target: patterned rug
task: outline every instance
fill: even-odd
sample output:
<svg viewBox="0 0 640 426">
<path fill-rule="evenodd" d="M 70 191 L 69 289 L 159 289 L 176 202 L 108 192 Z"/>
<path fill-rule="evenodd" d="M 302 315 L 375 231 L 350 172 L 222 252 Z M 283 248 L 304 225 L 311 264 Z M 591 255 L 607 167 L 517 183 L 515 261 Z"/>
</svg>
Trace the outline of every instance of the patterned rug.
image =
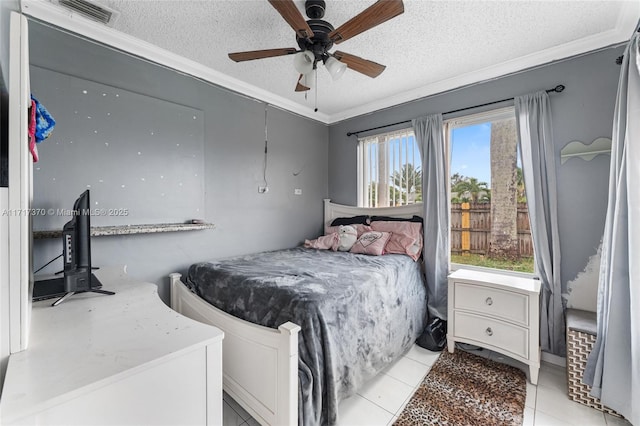
<svg viewBox="0 0 640 426">
<path fill-rule="evenodd" d="M 454 426 L 473 425 L 522 425 L 526 393 L 526 374 L 517 368 L 483 358 L 457 349 L 452 355 L 445 349 L 394 424 L 398 426 L 421 425 L 450 425 Z"/>
</svg>

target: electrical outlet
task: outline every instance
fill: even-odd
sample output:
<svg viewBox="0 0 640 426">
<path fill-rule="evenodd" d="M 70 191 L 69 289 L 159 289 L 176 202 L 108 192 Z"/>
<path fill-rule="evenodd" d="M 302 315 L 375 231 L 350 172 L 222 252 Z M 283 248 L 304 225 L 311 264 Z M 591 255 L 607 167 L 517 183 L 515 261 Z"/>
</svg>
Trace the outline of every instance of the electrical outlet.
<svg viewBox="0 0 640 426">
<path fill-rule="evenodd" d="M 295 188 L 294 191 L 294 195 L 302 195 L 302 189 L 298 188 Z"/>
<path fill-rule="evenodd" d="M 269 190 L 268 186 L 259 186 L 258 191 L 260 193 L 267 193 Z"/>
</svg>

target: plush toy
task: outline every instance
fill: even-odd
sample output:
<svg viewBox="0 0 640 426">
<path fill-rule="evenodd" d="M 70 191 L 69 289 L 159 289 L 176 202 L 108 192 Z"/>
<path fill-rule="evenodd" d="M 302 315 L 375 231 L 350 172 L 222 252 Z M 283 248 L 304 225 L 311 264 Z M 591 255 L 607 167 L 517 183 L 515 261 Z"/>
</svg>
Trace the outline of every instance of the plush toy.
<svg viewBox="0 0 640 426">
<path fill-rule="evenodd" d="M 355 227 L 348 225 L 341 225 L 338 230 L 339 240 L 338 251 L 349 251 L 354 244 L 357 240 L 357 232 Z"/>
</svg>

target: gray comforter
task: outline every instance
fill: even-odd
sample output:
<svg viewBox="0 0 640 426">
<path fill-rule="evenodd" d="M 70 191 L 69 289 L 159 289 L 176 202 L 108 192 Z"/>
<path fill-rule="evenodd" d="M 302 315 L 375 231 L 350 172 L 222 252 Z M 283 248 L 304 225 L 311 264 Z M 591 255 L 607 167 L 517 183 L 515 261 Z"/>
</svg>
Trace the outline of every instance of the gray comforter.
<svg viewBox="0 0 640 426">
<path fill-rule="evenodd" d="M 301 326 L 299 338 L 299 423 L 305 425 L 332 425 L 338 422 L 338 404 L 340 400 L 355 393 L 359 387 L 405 353 L 411 346 L 422 330 L 426 309 L 426 293 L 419 265 L 407 256 L 399 255 L 369 256 L 341 252 L 323 251 L 300 248 L 268 252 L 191 265 L 186 282 L 201 297 L 218 308 L 247 321 L 274 328 L 289 320 Z"/>
</svg>

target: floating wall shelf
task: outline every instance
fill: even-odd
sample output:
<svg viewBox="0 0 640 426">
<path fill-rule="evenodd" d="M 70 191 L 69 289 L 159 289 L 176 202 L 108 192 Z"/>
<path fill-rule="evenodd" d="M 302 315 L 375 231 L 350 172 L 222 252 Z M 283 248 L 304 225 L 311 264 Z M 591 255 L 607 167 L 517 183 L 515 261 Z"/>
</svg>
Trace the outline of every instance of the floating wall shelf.
<svg viewBox="0 0 640 426">
<path fill-rule="evenodd" d="M 562 148 L 560 158 L 561 156 L 561 164 L 564 164 L 570 157 L 579 157 L 586 161 L 589 161 L 599 154 L 610 154 L 611 148 L 611 138 L 599 138 L 594 140 L 591 144 L 587 145 L 579 141 L 574 141 L 570 142 Z"/>
<path fill-rule="evenodd" d="M 214 229 L 216 225 L 208 223 L 200 223 L 196 224 L 186 223 L 169 223 L 165 224 L 152 224 L 130 225 L 107 226 L 91 227 L 91 236 L 112 236 L 123 235 L 144 234 L 170 232 L 189 231 L 209 229 Z M 45 230 L 41 231 L 33 231 L 33 239 L 45 239 L 60 238 L 62 234 L 62 230 Z"/>
</svg>

